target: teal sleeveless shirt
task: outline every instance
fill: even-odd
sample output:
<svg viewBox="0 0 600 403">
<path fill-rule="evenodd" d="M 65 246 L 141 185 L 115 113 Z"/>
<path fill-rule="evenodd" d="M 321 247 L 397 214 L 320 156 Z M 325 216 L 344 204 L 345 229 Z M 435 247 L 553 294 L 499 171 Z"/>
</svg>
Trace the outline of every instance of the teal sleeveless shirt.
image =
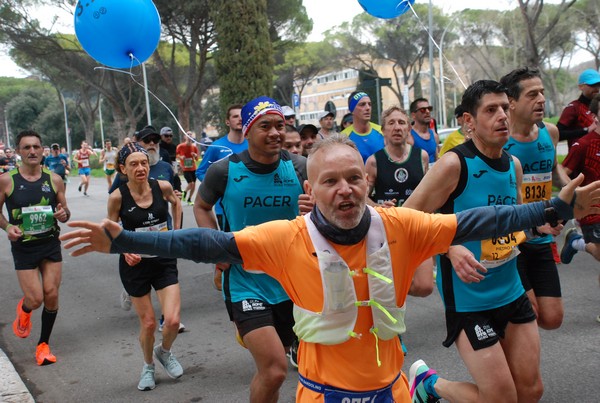
<svg viewBox="0 0 600 403">
<path fill-rule="evenodd" d="M 438 256 L 438 266 L 437 285 L 447 310 L 459 312 L 469 312 L 486 310 L 501 307 L 517 299 L 524 291 L 516 266 L 517 259 L 502 255 L 509 253 L 518 242 L 524 239 L 524 233 L 516 233 L 489 240 L 467 242 L 462 245 L 469 249 L 480 262 L 486 260 L 491 262 L 485 277 L 481 282 L 468 284 L 459 279 L 447 257 Z M 512 158 L 505 151 L 500 159 L 491 160 L 479 152 L 471 140 L 448 151 L 457 153 L 461 161 L 461 176 L 457 188 L 442 208 L 442 213 L 455 213 L 475 207 L 498 205 L 512 205 L 517 203 L 517 189 L 516 172 Z"/>
<path fill-rule="evenodd" d="M 222 200 L 223 210 L 232 231 L 237 231 L 251 225 L 256 225 L 278 219 L 292 219 L 299 215 L 298 202 L 298 197 L 303 191 L 292 161 L 281 159 L 279 165 L 273 172 L 266 174 L 259 174 L 251 172 L 237 156 L 229 156 L 229 170 L 227 184 Z M 233 302 L 238 302 L 245 299 L 259 299 L 271 304 L 276 304 L 290 299 L 279 283 L 271 277 L 265 274 L 258 274 L 245 271 L 240 265 L 232 265 L 228 273 L 229 289 L 229 299 Z"/>
</svg>

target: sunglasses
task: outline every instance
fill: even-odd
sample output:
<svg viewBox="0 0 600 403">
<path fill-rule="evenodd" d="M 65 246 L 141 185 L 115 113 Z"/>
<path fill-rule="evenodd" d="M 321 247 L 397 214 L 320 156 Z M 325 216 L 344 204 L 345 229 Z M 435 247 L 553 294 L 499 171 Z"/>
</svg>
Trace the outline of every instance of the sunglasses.
<svg viewBox="0 0 600 403">
<path fill-rule="evenodd" d="M 416 109 L 415 113 L 416 112 L 426 113 L 426 111 L 427 111 L 431 112 L 433 109 L 432 105 L 427 107 L 423 107 Z"/>
<path fill-rule="evenodd" d="M 146 144 L 152 143 L 157 144 L 160 142 L 160 138 L 158 137 L 147 137 L 142 139 L 142 141 Z"/>
<path fill-rule="evenodd" d="M 171 138 L 174 136 L 171 134 L 163 134 L 162 136 L 164 137 Z"/>
</svg>

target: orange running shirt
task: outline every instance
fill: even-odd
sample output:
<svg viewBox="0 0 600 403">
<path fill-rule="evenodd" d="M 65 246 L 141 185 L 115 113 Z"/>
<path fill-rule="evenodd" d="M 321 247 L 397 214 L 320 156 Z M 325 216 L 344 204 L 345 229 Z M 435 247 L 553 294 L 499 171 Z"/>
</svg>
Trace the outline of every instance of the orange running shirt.
<svg viewBox="0 0 600 403">
<path fill-rule="evenodd" d="M 314 312 L 321 312 L 323 303 L 323 287 L 315 250 L 309 237 L 303 216 L 291 221 L 275 221 L 263 224 L 259 227 L 248 227 L 234 234 L 246 270 L 262 270 L 280 282 L 294 304 Z M 355 332 L 363 334 L 360 339 L 353 338 L 342 344 L 328 345 L 300 342 L 299 355 L 299 373 L 313 381 L 353 391 L 368 391 L 388 386 L 401 370 L 404 358 L 398 338 L 378 342 L 381 366 L 377 366 L 376 340 L 369 330 L 373 323 L 369 306 L 359 309 Z M 456 231 L 456 215 L 431 215 L 405 208 L 377 209 L 385 225 L 394 273 L 394 282 L 399 306 L 404 304 L 416 267 L 427 258 L 435 254 L 447 252 Z M 359 244 L 350 246 L 331 244 L 352 270 L 360 270 L 366 266 L 366 241 L 362 240 Z M 406 377 L 404 373 L 394 386 L 394 397 L 397 402 L 410 402 Z M 368 285 L 366 276 L 362 273 L 353 277 L 358 300 L 368 300 Z M 322 402 L 324 396 L 298 385 L 297 402 Z"/>
</svg>

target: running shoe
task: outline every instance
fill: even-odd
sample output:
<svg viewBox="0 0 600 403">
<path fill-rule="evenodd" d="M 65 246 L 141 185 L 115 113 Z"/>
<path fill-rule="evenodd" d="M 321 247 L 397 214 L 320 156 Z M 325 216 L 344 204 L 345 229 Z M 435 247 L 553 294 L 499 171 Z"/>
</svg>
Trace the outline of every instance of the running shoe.
<svg viewBox="0 0 600 403">
<path fill-rule="evenodd" d="M 141 374 L 140 380 L 138 384 L 138 389 L 141 391 L 147 391 L 151 390 L 155 388 L 155 377 L 154 379 L 155 372 L 155 368 L 154 364 L 148 365 L 149 364 L 144 364 Z"/>
<path fill-rule="evenodd" d="M 56 362 L 56 358 L 51 352 L 48 344 L 44 342 L 39 344 L 36 348 L 36 357 L 37 365 L 41 366 L 48 365 L 52 364 Z"/>
<path fill-rule="evenodd" d="M 215 266 L 213 274 L 213 284 L 214 288 L 218 291 L 222 291 L 222 279 L 223 271 Z"/>
<path fill-rule="evenodd" d="M 120 303 L 121 307 L 124 311 L 128 311 L 131 309 L 132 305 L 131 297 L 127 292 L 126 290 L 123 290 L 121 294 Z"/>
<path fill-rule="evenodd" d="M 78 191 L 81 192 L 82 186 L 82 184 L 80 184 L 78 188 Z"/>
<path fill-rule="evenodd" d="M 427 393 L 425 389 L 424 382 L 427 378 L 436 373 L 436 371 L 428 367 L 423 360 L 419 360 L 411 365 L 409 372 L 409 389 L 411 398 L 413 403 L 435 403 L 440 400 Z"/>
<path fill-rule="evenodd" d="M 581 239 L 583 237 L 578 233 L 576 228 L 571 228 L 566 232 L 565 237 L 565 241 L 562 249 L 560 255 L 561 261 L 565 264 L 569 264 L 572 260 L 575 255 L 578 251 L 572 246 L 572 242 L 577 239 Z"/>
<path fill-rule="evenodd" d="M 161 332 L 163 331 L 164 320 L 164 316 L 162 314 L 161 317 L 159 320 L 159 326 L 158 331 Z M 178 333 L 182 333 L 185 332 L 186 328 L 185 325 L 181 322 L 180 321 L 179 326 Z"/>
<path fill-rule="evenodd" d="M 293 367 L 298 368 L 298 361 L 297 356 L 299 344 L 299 342 L 297 338 L 295 338 L 291 346 L 290 351 L 287 355 L 289 358 L 290 362 Z"/>
<path fill-rule="evenodd" d="M 29 335 L 32 327 L 31 320 L 31 312 L 27 313 L 23 311 L 22 306 L 23 306 L 24 296 L 18 303 L 16 310 L 16 318 L 13 323 L 13 328 L 14 334 L 18 337 L 23 338 L 27 338 Z"/>
<path fill-rule="evenodd" d="M 154 347 L 154 354 L 156 358 L 161 364 L 164 368 L 169 376 L 174 379 L 181 377 L 183 373 L 183 369 L 180 364 L 175 357 L 171 352 L 163 352 L 160 344 Z"/>
</svg>

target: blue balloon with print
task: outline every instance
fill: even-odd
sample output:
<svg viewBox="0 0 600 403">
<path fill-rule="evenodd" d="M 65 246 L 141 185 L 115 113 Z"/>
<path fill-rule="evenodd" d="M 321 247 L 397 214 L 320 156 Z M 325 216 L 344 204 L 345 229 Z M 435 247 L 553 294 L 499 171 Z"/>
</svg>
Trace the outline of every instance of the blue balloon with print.
<svg viewBox="0 0 600 403">
<path fill-rule="evenodd" d="M 358 0 L 359 3 L 365 11 L 371 15 L 379 18 L 388 19 L 397 17 L 408 11 L 415 0 Z"/>
<path fill-rule="evenodd" d="M 128 68 L 142 63 L 150 57 L 158 45 L 161 31 L 161 20 L 155 5 L 151 0 L 79 0 L 76 7 L 74 23 L 76 35 L 84 50 L 97 61 L 105 65 L 115 68 Z"/>
</svg>

